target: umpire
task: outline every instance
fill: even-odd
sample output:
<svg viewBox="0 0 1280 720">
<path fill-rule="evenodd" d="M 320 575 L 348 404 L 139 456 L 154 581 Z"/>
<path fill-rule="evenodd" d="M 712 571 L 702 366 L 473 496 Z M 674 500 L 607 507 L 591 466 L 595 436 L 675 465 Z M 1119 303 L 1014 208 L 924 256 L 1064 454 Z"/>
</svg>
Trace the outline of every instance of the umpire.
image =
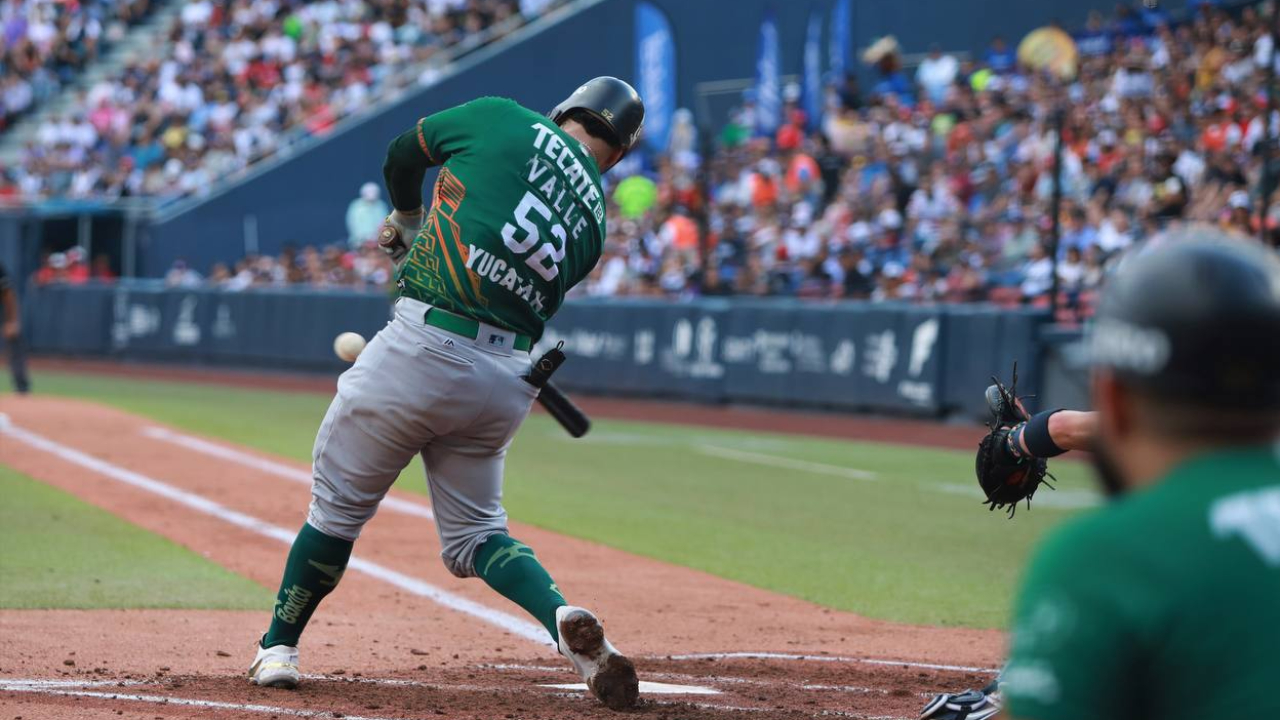
<svg viewBox="0 0 1280 720">
<path fill-rule="evenodd" d="M 30 388 L 26 365 L 25 349 L 22 343 L 20 320 L 20 311 L 16 293 L 4 266 L 0 263 L 0 344 L 7 345 L 10 370 L 12 375 L 13 389 L 20 394 L 26 394 Z"/>
<path fill-rule="evenodd" d="M 952 720 L 991 717 L 1004 699 L 1003 717 L 1024 720 L 1190 720 L 1280 717 L 1280 419 L 1280 256 L 1248 241 L 1235 241 L 1212 229 L 1187 228 L 1164 245 L 1126 260 L 1107 285 L 1088 344 L 1097 427 L 1093 456 L 1099 479 L 1115 501 L 1058 529 L 1035 553 L 1016 604 L 1009 659 L 996 696 L 973 692 L 936 698 L 923 717 Z"/>
</svg>

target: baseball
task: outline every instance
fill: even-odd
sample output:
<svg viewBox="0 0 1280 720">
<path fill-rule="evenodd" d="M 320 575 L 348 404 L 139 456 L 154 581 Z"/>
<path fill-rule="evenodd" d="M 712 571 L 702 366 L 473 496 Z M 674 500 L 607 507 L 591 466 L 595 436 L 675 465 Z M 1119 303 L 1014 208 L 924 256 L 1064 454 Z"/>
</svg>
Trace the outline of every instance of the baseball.
<svg viewBox="0 0 1280 720">
<path fill-rule="evenodd" d="M 366 346 L 366 341 L 360 334 L 353 332 L 345 332 L 338 335 L 334 341 L 334 352 L 341 359 L 347 362 L 354 362 Z"/>
</svg>

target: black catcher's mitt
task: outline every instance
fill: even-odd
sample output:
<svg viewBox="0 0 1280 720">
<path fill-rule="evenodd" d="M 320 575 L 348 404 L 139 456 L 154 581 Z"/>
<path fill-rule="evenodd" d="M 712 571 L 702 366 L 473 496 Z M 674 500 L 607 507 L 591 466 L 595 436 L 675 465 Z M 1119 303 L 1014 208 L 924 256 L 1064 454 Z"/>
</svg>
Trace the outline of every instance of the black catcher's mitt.
<svg viewBox="0 0 1280 720">
<path fill-rule="evenodd" d="M 985 396 L 993 418 L 988 424 L 990 431 L 980 442 L 975 465 L 977 478 L 987 498 L 989 509 L 1008 508 L 1008 516 L 1012 518 L 1019 502 L 1025 499 L 1029 508 L 1031 498 L 1042 483 L 1053 489 L 1046 481 L 1046 477 L 1053 478 L 1047 471 L 1047 461 L 1041 458 L 1019 457 L 1010 449 L 1009 435 L 1016 427 L 1030 418 L 1016 393 L 1017 381 L 1017 367 L 1015 362 L 1011 385 L 1007 387 L 993 375 L 994 384 L 987 388 Z"/>
</svg>

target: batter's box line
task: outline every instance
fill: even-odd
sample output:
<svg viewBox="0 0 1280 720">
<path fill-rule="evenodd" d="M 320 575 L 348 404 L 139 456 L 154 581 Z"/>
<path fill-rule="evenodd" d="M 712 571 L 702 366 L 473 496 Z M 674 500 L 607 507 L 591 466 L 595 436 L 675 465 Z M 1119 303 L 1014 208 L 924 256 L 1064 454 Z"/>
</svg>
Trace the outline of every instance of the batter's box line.
<svg viewBox="0 0 1280 720">
<path fill-rule="evenodd" d="M 167 696 L 82 690 L 68 690 L 0 682 L 0 691 L 66 697 L 98 699 L 111 701 L 209 709 L 305 718 L 334 718 L 341 717 L 347 720 L 410 720 L 405 718 L 370 717 L 343 713 L 339 716 L 332 711 L 300 709 L 252 703 L 239 703 Z"/>
<path fill-rule="evenodd" d="M 793 687 L 793 683 L 784 681 L 719 675 L 710 675 L 649 671 L 640 668 L 637 673 L 643 678 L 658 678 L 681 681 L 686 683 L 700 681 L 736 685 L 745 685 L 763 687 Z M 800 690 L 840 692 L 852 694 L 875 695 L 888 695 L 891 691 L 881 688 L 846 685 L 812 684 L 806 683 L 798 686 Z M 481 663 L 474 666 L 480 669 L 551 672 L 556 671 L 560 673 L 561 669 L 547 666 L 500 663 L 496 664 Z M 922 697 L 928 698 L 934 696 L 927 693 L 917 693 Z"/>
<path fill-rule="evenodd" d="M 994 675 L 999 673 L 999 668 L 964 666 L 916 662 L 912 661 L 854 657 L 763 652 L 723 652 L 721 653 L 702 653 L 671 655 L 651 655 L 644 659 L 679 661 L 733 659 L 750 659 L 819 662 L 837 662 L 883 666 L 900 666 L 912 668 L 960 672 L 974 672 Z"/>
<path fill-rule="evenodd" d="M 0 690 L 10 690 L 18 692 L 28 688 L 43 689 L 77 688 L 98 687 L 134 687 L 144 685 L 154 685 L 152 681 L 128 680 L 87 680 L 65 679 L 23 678 L 0 678 Z"/>
</svg>

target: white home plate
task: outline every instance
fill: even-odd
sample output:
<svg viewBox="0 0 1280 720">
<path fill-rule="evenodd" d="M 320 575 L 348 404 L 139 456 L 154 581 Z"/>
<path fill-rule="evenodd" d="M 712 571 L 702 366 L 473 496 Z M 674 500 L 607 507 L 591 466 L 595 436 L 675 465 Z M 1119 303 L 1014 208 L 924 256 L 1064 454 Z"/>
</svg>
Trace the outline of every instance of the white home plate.
<svg viewBox="0 0 1280 720">
<path fill-rule="evenodd" d="M 639 693 L 644 694 L 689 695 L 712 695 L 721 694 L 721 691 L 707 687 L 639 681 Z M 587 691 L 587 687 L 583 682 L 574 684 L 544 684 L 538 686 L 547 688 L 564 690 Z"/>
</svg>

